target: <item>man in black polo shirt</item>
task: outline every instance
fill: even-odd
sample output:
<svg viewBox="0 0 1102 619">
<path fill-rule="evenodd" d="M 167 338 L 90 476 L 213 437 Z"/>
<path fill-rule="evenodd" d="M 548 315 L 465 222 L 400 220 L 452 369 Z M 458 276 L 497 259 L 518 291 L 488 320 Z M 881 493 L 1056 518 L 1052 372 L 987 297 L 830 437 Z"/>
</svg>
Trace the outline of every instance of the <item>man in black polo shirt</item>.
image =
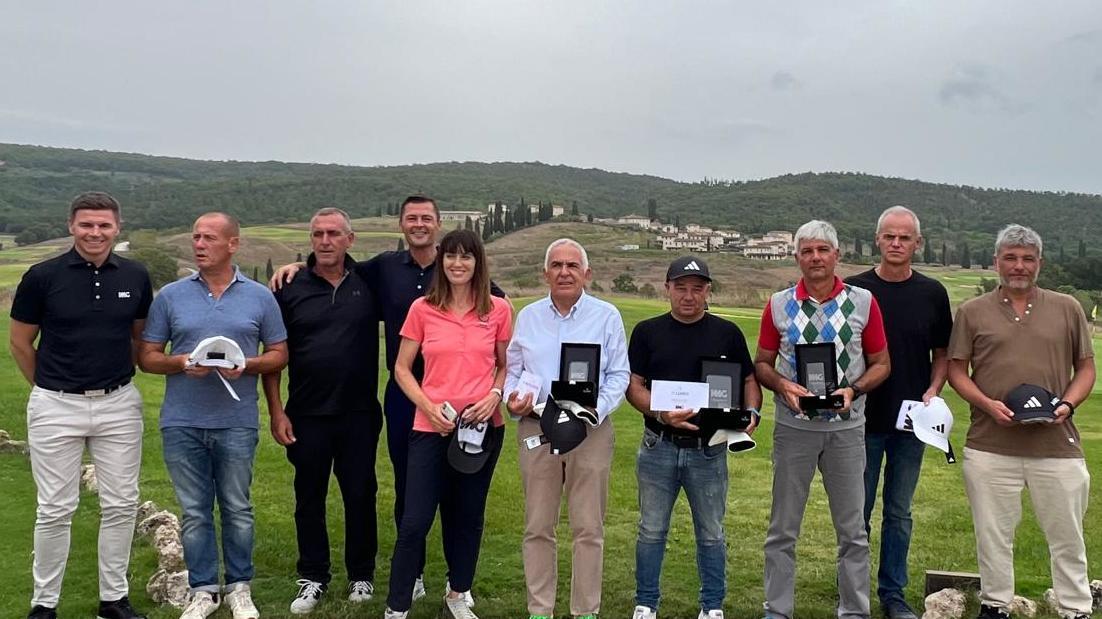
<svg viewBox="0 0 1102 619">
<path fill-rule="evenodd" d="M 407 249 L 380 253 L 365 262 L 356 263 L 354 271 L 366 280 L 375 300 L 378 316 L 384 321 L 386 364 L 390 376 L 385 389 L 383 407 L 386 424 L 388 453 L 393 467 L 395 491 L 394 513 L 396 529 L 404 511 L 408 442 L 412 430 L 415 407 L 398 386 L 393 377 L 393 369 L 401 340 L 400 331 L 412 303 L 427 292 L 434 273 L 437 250 L 436 237 L 440 229 L 439 209 L 432 197 L 413 195 L 406 198 L 400 207 L 399 224 Z M 292 278 L 302 264 L 282 266 L 273 276 L 269 286 L 274 290 Z M 423 579 L 417 578 L 412 599 L 419 599 L 425 595 Z M 419 381 L 423 374 L 423 363 L 419 354 L 413 365 L 413 373 Z M 504 292 L 491 281 L 491 294 L 504 298 Z"/>
<path fill-rule="evenodd" d="M 330 554 L 326 523 L 326 499 L 331 470 L 336 474 L 344 504 L 345 560 L 348 577 L 348 599 L 357 603 L 372 598 L 377 538 L 375 455 L 383 420 L 377 399 L 378 333 L 374 298 L 365 281 L 352 271 L 355 263 L 346 253 L 355 240 L 348 214 L 337 208 L 321 208 L 310 221 L 312 250 L 304 273 L 275 293 L 288 333 L 290 383 L 288 403 L 284 407 L 280 393 L 280 373 L 263 375 L 263 383 L 271 419 L 271 431 L 276 441 L 287 448 L 288 458 L 295 468 L 296 522 L 299 556 L 299 593 L 290 605 L 291 613 L 302 614 L 312 611 L 330 583 Z"/>
<path fill-rule="evenodd" d="M 143 425 L 141 395 L 131 382 L 134 372 L 134 351 L 152 300 L 151 282 L 145 267 L 111 252 L 121 224 L 119 203 L 107 193 L 86 192 L 71 202 L 68 224 L 74 243 L 71 251 L 31 267 L 20 282 L 11 308 L 10 347 L 13 358 L 32 388 L 27 407 L 28 440 L 38 500 L 34 539 L 33 588 L 31 619 L 55 619 L 70 542 L 70 523 L 78 504 L 82 454 L 86 444 L 96 466 L 101 510 L 98 553 L 99 571 L 99 617 L 106 619 L 134 619 L 140 617 L 129 604 L 127 573 L 136 514 Z"/>
<path fill-rule="evenodd" d="M 871 530 L 871 515 L 876 503 L 877 489 L 883 464 L 883 507 L 877 594 L 887 619 L 916 619 L 916 615 L 905 600 L 904 591 L 908 581 L 907 560 L 912 529 L 911 506 L 919 476 L 925 445 L 910 432 L 896 430 L 895 425 L 903 399 L 928 401 L 939 394 L 947 378 L 947 350 L 952 324 L 947 292 L 939 282 L 911 269 L 911 259 L 922 243 L 919 220 L 912 211 L 902 206 L 893 206 L 883 212 L 878 220 L 876 242 L 881 254 L 880 264 L 874 268 L 849 278 L 845 282 L 871 291 L 881 309 L 891 358 L 891 374 L 881 385 L 867 394 L 865 437 L 866 455 L 864 516 L 867 530 Z"/>
<path fill-rule="evenodd" d="M 699 258 L 689 256 L 675 260 L 668 269 L 665 287 L 671 303 L 671 312 L 640 322 L 632 332 L 628 354 L 632 373 L 626 396 L 631 404 L 644 415 L 646 427 L 637 458 L 640 516 L 636 553 L 636 604 L 633 619 L 655 619 L 660 598 L 659 581 L 672 509 L 681 489 L 685 490 L 696 530 L 697 562 L 701 577 L 700 619 L 723 619 L 722 605 L 726 590 L 724 520 L 728 482 L 725 441 L 709 446 L 712 436 L 693 423 L 694 410 L 655 412 L 651 407 L 651 381 L 656 380 L 700 382 L 702 358 L 723 358 L 741 365 L 743 406 L 755 411 L 748 434 L 756 428 L 762 396 L 743 334 L 735 324 L 706 312 L 705 307 L 712 284 L 707 264 Z"/>
</svg>

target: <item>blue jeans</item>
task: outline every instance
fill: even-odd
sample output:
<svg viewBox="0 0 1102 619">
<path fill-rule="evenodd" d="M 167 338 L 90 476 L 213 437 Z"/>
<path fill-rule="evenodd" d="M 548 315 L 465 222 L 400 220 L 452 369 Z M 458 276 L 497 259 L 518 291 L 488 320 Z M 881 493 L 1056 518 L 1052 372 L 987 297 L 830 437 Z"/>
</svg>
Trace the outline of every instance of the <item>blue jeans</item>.
<svg viewBox="0 0 1102 619">
<path fill-rule="evenodd" d="M 908 582 L 907 561 L 912 531 L 911 505 L 919 477 L 925 445 L 912 434 L 903 432 L 877 433 L 868 432 L 866 436 L 865 502 L 864 511 L 866 531 L 871 531 L 871 517 L 876 501 L 882 462 L 886 459 L 884 467 L 883 502 L 877 594 L 882 605 L 888 602 L 905 600 L 903 592 Z"/>
<path fill-rule="evenodd" d="M 214 592 L 219 592 L 217 547 L 214 518 L 214 502 L 217 497 L 221 519 L 221 535 L 226 586 L 251 581 L 255 572 L 252 557 L 254 541 L 254 514 L 250 499 L 253 462 L 258 439 L 258 430 L 249 428 L 207 429 L 179 427 L 162 428 L 164 459 L 183 513 L 182 526 L 182 543 L 191 589 Z"/>
<path fill-rule="evenodd" d="M 721 609 L 726 591 L 725 568 L 725 542 L 723 526 L 728 484 L 727 454 L 726 443 L 701 449 L 678 447 L 646 429 L 636 458 L 640 517 L 636 551 L 636 604 L 657 610 L 660 598 L 659 581 L 672 511 L 680 489 L 684 489 L 691 511 L 695 533 L 697 566 L 701 582 L 700 605 L 703 610 Z"/>
</svg>

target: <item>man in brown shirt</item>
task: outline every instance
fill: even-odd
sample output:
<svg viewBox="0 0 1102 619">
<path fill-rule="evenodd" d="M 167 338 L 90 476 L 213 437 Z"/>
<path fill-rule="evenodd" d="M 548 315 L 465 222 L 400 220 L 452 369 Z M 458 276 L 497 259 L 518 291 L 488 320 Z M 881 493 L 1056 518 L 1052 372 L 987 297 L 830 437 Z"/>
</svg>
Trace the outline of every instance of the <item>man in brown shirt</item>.
<svg viewBox="0 0 1102 619">
<path fill-rule="evenodd" d="M 1082 525 L 1089 493 L 1089 476 L 1072 413 L 1090 394 L 1096 377 L 1090 331 L 1082 307 L 1072 297 L 1036 287 L 1036 279 L 1042 263 L 1042 241 L 1034 230 L 1013 223 L 1000 231 L 996 242 L 995 265 L 1000 278 L 999 288 L 963 304 L 958 310 L 949 346 L 949 381 L 957 392 L 971 404 L 971 419 L 964 452 L 964 478 L 973 516 L 981 584 L 981 619 L 1005 619 L 1014 594 L 1013 553 L 1014 532 L 1021 517 L 1021 489 L 1029 488 L 1034 510 L 1049 545 L 1053 583 L 1061 617 L 1088 617 L 1092 612 Z M 1061 398 L 1052 423 L 1016 424 L 1013 412 L 1004 402 L 1008 393 L 1022 383 L 1041 386 Z"/>
</svg>

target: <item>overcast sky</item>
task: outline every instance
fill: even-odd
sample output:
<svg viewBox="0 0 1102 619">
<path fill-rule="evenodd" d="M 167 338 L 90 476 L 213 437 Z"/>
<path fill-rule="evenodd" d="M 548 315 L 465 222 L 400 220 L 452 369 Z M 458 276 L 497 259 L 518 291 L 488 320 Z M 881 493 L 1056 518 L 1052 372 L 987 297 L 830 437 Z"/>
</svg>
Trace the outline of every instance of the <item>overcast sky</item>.
<svg viewBox="0 0 1102 619">
<path fill-rule="evenodd" d="M 113 2 L 0 0 L 0 141 L 162 154 L 205 159 L 276 160 L 381 165 L 457 160 L 549 162 L 695 181 L 705 177 L 753 179 L 800 171 L 853 171 L 972 185 L 1102 193 L 1102 2 L 1096 0 L 732 1 L 483 0 L 302 2 L 262 1 Z"/>
</svg>

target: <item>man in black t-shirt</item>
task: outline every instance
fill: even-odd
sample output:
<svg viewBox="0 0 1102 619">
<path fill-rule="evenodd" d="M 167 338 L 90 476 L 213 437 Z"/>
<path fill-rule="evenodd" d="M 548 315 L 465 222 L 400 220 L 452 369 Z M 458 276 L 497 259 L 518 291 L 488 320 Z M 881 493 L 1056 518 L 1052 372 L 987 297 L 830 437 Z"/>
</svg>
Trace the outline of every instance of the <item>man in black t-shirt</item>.
<svg viewBox="0 0 1102 619">
<path fill-rule="evenodd" d="M 881 254 L 880 265 L 847 279 L 846 283 L 872 291 L 881 309 L 892 363 L 891 374 L 880 386 L 868 393 L 866 407 L 865 523 L 869 530 L 882 463 L 884 467 L 883 510 L 877 593 L 887 619 L 916 619 L 916 615 L 905 601 L 904 590 L 907 584 L 907 559 L 912 529 L 911 506 L 920 471 L 925 445 L 910 432 L 894 429 L 903 399 L 928 401 L 939 394 L 947 378 L 947 350 L 952 324 L 949 302 L 945 288 L 937 281 L 911 269 L 911 259 L 922 243 L 919 220 L 913 212 L 903 206 L 893 206 L 883 212 L 878 221 L 876 241 Z"/>
<path fill-rule="evenodd" d="M 712 441 L 712 436 L 694 424 L 694 410 L 654 411 L 651 407 L 651 380 L 701 382 L 701 359 L 722 357 L 741 365 L 742 401 L 733 405 L 754 410 L 753 420 L 746 433 L 752 433 L 757 424 L 762 395 L 753 373 L 753 365 L 743 334 L 735 324 L 706 312 L 705 307 L 712 283 L 706 262 L 692 256 L 676 259 L 668 269 L 665 287 L 671 303 L 671 312 L 640 322 L 632 332 L 628 354 L 632 373 L 626 396 L 630 403 L 644 415 L 646 428 L 637 458 L 640 516 L 636 553 L 636 605 L 632 619 L 655 619 L 660 598 L 659 581 L 672 509 L 680 490 L 684 488 L 693 517 L 701 582 L 699 616 L 704 619 L 723 619 L 722 603 L 726 593 L 724 522 L 728 481 L 725 441 Z"/>
<path fill-rule="evenodd" d="M 74 246 L 64 254 L 29 267 L 18 286 L 11 308 L 10 345 L 13 359 L 32 388 L 27 406 L 27 422 L 32 474 L 37 488 L 37 516 L 34 533 L 32 619 L 55 619 L 70 543 L 71 520 L 78 505 L 82 455 L 86 446 L 96 467 L 101 513 L 98 544 L 100 616 L 104 619 L 139 619 L 128 600 L 128 568 L 139 494 L 138 484 L 142 453 L 143 420 L 141 395 L 131 381 L 135 373 L 134 352 L 152 301 L 152 286 L 145 266 L 112 252 L 121 224 L 119 202 L 104 192 L 85 192 L 71 202 L 68 224 Z"/>
<path fill-rule="evenodd" d="M 348 578 L 348 600 L 359 603 L 372 598 L 376 554 L 378 548 L 376 503 L 377 483 L 375 471 L 377 445 L 382 426 L 382 415 L 377 398 L 378 354 L 378 321 L 375 301 L 367 282 L 355 273 L 355 261 L 346 254 L 355 238 L 346 212 L 332 207 L 319 210 L 310 221 L 312 252 L 302 273 L 275 293 L 288 334 L 289 397 L 285 407 L 280 394 L 280 372 L 262 376 L 271 419 L 271 431 L 276 441 L 287 448 L 287 457 L 294 467 L 295 517 L 299 556 L 297 564 L 299 592 L 289 607 L 293 614 L 312 612 L 331 580 L 329 540 L 326 523 L 326 500 L 331 471 L 337 476 L 344 507 L 345 548 L 344 557 Z"/>
</svg>

